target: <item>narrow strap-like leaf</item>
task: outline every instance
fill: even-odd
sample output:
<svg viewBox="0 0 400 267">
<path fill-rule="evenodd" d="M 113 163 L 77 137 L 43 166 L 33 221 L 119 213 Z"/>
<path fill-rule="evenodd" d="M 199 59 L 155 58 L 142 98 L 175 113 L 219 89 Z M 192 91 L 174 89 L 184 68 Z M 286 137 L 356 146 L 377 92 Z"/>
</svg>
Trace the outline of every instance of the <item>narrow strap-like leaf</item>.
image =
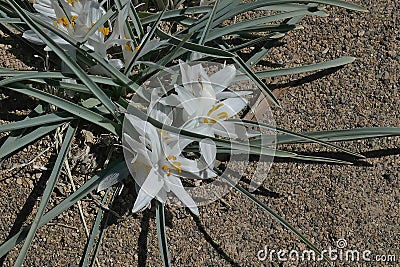
<svg viewBox="0 0 400 267">
<path fill-rule="evenodd" d="M 32 131 L 17 138 L 14 138 L 13 142 L 7 142 L 3 144 L 0 148 L 0 159 L 2 159 L 32 143 L 37 140 L 53 131 L 57 128 L 61 126 L 63 122 L 59 123 L 55 123 L 38 127 Z"/>
<path fill-rule="evenodd" d="M 55 186 L 57 180 L 59 176 L 70 147 L 72 141 L 77 127 L 70 124 L 66 132 L 64 140 L 48 181 L 39 205 L 38 210 L 35 217 L 30 229 L 28 233 L 24 244 L 14 264 L 15 267 L 22 266 L 26 255 L 30 247 L 39 226 L 40 221 L 44 213 L 51 195 Z"/>
<path fill-rule="evenodd" d="M 157 233 L 159 249 L 161 254 L 163 265 L 164 267 L 168 267 L 172 265 L 171 264 L 169 253 L 167 238 L 164 209 L 164 204 L 157 200 L 155 200 L 156 202 L 156 217 Z"/>
<path fill-rule="evenodd" d="M 73 103 L 66 100 L 50 94 L 31 87 L 28 87 L 22 84 L 18 83 L 13 83 L 4 88 L 10 89 L 17 92 L 37 98 L 60 108 L 64 110 L 85 120 L 87 120 L 104 128 L 110 132 L 116 135 L 121 131 L 121 126 L 102 116 L 90 110 Z"/>
</svg>

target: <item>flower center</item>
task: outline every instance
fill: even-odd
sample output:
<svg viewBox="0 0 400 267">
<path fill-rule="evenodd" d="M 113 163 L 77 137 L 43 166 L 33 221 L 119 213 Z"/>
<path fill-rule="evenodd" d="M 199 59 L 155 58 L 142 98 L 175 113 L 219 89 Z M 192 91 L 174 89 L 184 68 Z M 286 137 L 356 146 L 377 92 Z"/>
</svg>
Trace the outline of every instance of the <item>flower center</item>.
<svg viewBox="0 0 400 267">
<path fill-rule="evenodd" d="M 77 4 L 78 0 L 67 0 L 67 1 L 70 5 L 74 7 L 75 1 Z"/>
<path fill-rule="evenodd" d="M 98 31 L 102 33 L 106 36 L 110 34 L 111 30 L 110 32 L 110 29 L 107 27 L 100 28 L 99 26 Z"/>
<path fill-rule="evenodd" d="M 224 119 L 228 119 L 229 117 L 227 112 L 222 112 L 218 113 L 213 116 L 212 116 L 215 111 L 216 111 L 224 105 L 225 104 L 221 103 L 217 105 L 212 105 L 211 109 L 208 111 L 207 116 L 212 118 L 204 118 L 203 121 L 205 123 L 210 124 L 214 124 L 218 121 L 216 120 Z"/>
<path fill-rule="evenodd" d="M 64 25 L 62 26 L 67 27 L 71 24 L 72 26 L 76 26 L 75 25 L 74 19 L 75 20 L 79 17 L 75 16 L 74 15 L 71 19 L 72 22 L 70 23 L 67 17 L 57 18 L 58 19 L 53 22 L 54 27 L 58 28 L 59 25 Z M 75 19 L 73 18 L 75 17 Z"/>
<path fill-rule="evenodd" d="M 168 162 L 168 164 L 164 164 L 161 168 L 163 168 L 161 169 L 167 172 L 167 176 L 169 176 L 171 175 L 173 170 L 177 171 L 179 175 L 180 174 L 182 173 L 182 169 L 181 167 L 182 163 L 178 161 L 175 160 L 177 160 L 176 156 L 170 155 L 166 157 L 166 159 Z"/>
</svg>

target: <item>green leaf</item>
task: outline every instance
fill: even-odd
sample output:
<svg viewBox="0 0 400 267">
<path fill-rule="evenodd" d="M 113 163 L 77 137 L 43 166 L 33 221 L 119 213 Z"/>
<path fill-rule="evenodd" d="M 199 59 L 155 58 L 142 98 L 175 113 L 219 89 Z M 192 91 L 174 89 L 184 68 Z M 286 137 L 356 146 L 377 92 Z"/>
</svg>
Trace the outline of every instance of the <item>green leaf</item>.
<svg viewBox="0 0 400 267">
<path fill-rule="evenodd" d="M 85 120 L 87 120 L 102 127 L 112 133 L 118 136 L 121 131 L 121 125 L 117 124 L 106 118 L 92 111 L 75 104 L 66 100 L 34 88 L 28 87 L 22 84 L 18 83 L 10 84 L 5 88 L 27 95 L 31 96 L 51 104 L 71 113 Z"/>
<path fill-rule="evenodd" d="M 338 146 L 334 145 L 322 140 L 305 135 L 292 132 L 279 127 L 274 126 L 259 122 L 255 122 L 246 120 L 243 120 L 229 119 L 229 121 L 236 122 L 239 124 L 244 125 L 255 127 L 259 127 L 265 129 L 280 132 L 293 137 L 300 138 L 303 140 L 311 141 L 311 142 L 320 144 L 327 147 L 334 148 L 340 151 L 348 154 L 354 156 L 361 158 L 365 158 L 366 157 L 360 154 Z"/>
<path fill-rule="evenodd" d="M 30 247 L 39 226 L 40 221 L 43 215 L 58 178 L 60 174 L 69 149 L 75 133 L 77 127 L 70 125 L 67 130 L 60 151 L 53 168 L 50 176 L 46 184 L 46 188 L 45 189 L 39 205 L 38 210 L 32 223 L 24 244 L 13 266 L 22 266 L 26 255 Z"/>
<path fill-rule="evenodd" d="M 199 45 L 191 42 L 187 42 L 182 45 L 182 47 L 191 51 L 202 53 L 207 55 L 212 56 L 219 58 L 232 58 L 236 56 L 235 54 L 229 52 L 224 50 L 202 45 Z M 178 38 L 172 36 L 166 33 L 159 29 L 156 29 L 156 34 L 162 39 L 168 40 L 169 43 L 174 45 L 177 46 L 181 44 L 182 40 Z"/>
<path fill-rule="evenodd" d="M 21 149 L 37 140 L 53 131 L 57 128 L 61 126 L 63 123 L 57 123 L 55 124 L 45 125 L 37 128 L 27 134 L 22 135 L 21 137 L 13 138 L 13 142 L 5 142 L 0 148 L 0 159 L 2 159 L 8 156 L 18 150 Z"/>
<path fill-rule="evenodd" d="M 163 17 L 164 20 L 171 19 L 174 21 L 174 19 L 179 17 L 183 15 L 194 15 L 206 13 L 212 10 L 212 6 L 198 6 L 194 7 L 189 7 L 181 9 L 178 9 L 166 11 Z M 154 22 L 158 19 L 158 14 L 153 14 L 142 12 L 141 12 L 137 15 L 142 16 L 141 21 L 142 25 L 147 25 Z"/>
<path fill-rule="evenodd" d="M 157 200 L 155 200 L 156 202 L 156 217 L 157 233 L 159 249 L 162 257 L 163 267 L 167 267 L 171 266 L 171 263 L 169 254 L 167 238 L 165 222 L 164 205 L 164 204 Z"/>
<path fill-rule="evenodd" d="M 71 116 L 71 115 L 65 112 L 57 112 L 59 113 L 55 113 L 43 115 L 37 117 L 29 118 L 29 117 L 23 120 L 0 125 L 0 132 L 12 131 L 20 129 L 24 129 L 35 126 L 50 124 L 63 122 L 72 120 L 76 117 Z"/>
<path fill-rule="evenodd" d="M 235 57 L 234 60 L 240 67 L 243 72 L 258 86 L 258 88 L 262 90 L 262 91 L 269 100 L 276 105 L 279 106 L 278 100 L 276 98 L 273 94 L 269 89 L 260 79 L 247 65 L 240 57 Z"/>
<path fill-rule="evenodd" d="M 369 138 L 378 138 L 392 136 L 400 136 L 400 128 L 394 127 L 374 127 L 372 128 L 359 128 L 343 130 L 322 131 L 316 132 L 306 132 L 302 133 L 302 135 L 315 138 L 329 142 L 347 141 L 364 139 Z M 303 139 L 303 140 L 297 137 L 286 135 L 277 135 L 277 144 L 302 143 L 306 143 L 307 141 Z"/>
<path fill-rule="evenodd" d="M 140 54 L 140 53 L 146 45 L 151 39 L 155 32 L 162 17 L 166 10 L 164 7 L 164 10 L 161 12 L 160 13 L 158 18 L 154 23 L 149 32 L 145 35 L 144 39 L 140 44 L 139 49 L 138 49 L 129 63 L 127 68 L 125 70 L 125 74 L 127 74 L 131 73 L 133 67 L 136 63 L 136 61 L 138 58 Z"/>
<path fill-rule="evenodd" d="M 207 23 L 204 28 L 202 32 L 201 38 L 200 39 L 198 43 L 198 44 L 203 45 L 204 45 L 211 29 L 212 28 L 211 25 L 213 21 L 219 4 L 219 0 L 216 0 L 214 4 L 214 6 L 211 12 L 207 21 Z"/>
<path fill-rule="evenodd" d="M 298 10 L 294 11 L 257 18 L 223 27 L 214 29 L 205 41 L 209 41 L 223 36 L 231 35 L 233 33 L 239 32 L 248 29 L 252 30 L 256 27 L 261 27 L 262 31 L 265 31 L 262 29 L 267 29 L 265 24 L 268 23 L 281 20 L 298 16 L 311 15 L 311 14 L 321 16 L 327 16 L 326 12 L 320 10 L 316 12 L 312 12 L 307 10 Z"/>
<path fill-rule="evenodd" d="M 226 148 L 223 148 L 217 147 L 217 153 L 220 154 L 244 155 L 264 155 L 291 160 L 296 159 L 296 160 L 307 161 L 326 163 L 343 164 L 350 165 L 354 164 L 353 163 L 346 161 L 341 160 L 332 158 L 322 157 L 309 156 L 293 153 L 295 152 L 290 152 L 276 149 L 265 152 L 259 153 L 261 152 L 255 152 L 251 151 L 245 154 L 243 152 L 243 151 Z M 191 150 L 185 149 L 185 151 L 191 151 L 195 152 L 199 150 L 197 149 L 199 148 Z"/>
<path fill-rule="evenodd" d="M 331 68 L 339 67 L 354 62 L 355 58 L 353 57 L 343 57 L 325 62 L 318 63 L 304 66 L 289 68 L 281 69 L 277 69 L 265 71 L 256 72 L 255 75 L 260 79 L 287 75 L 296 74 L 314 71 L 318 71 Z M 245 74 L 240 74 L 235 77 L 234 81 L 241 81 L 247 79 Z"/>
</svg>

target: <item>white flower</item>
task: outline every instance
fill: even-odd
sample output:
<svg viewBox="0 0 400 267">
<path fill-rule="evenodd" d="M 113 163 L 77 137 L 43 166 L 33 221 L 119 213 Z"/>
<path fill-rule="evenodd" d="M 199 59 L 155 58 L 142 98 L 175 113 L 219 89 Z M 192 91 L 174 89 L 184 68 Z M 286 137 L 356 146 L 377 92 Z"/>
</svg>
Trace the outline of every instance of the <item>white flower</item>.
<svg viewBox="0 0 400 267">
<path fill-rule="evenodd" d="M 134 205 L 132 212 L 137 212 L 149 207 L 151 201 L 154 197 L 160 201 L 165 202 L 167 197 L 167 192 L 172 191 L 194 214 L 198 215 L 198 209 L 194 201 L 185 190 L 180 179 L 181 178 L 198 178 L 196 179 L 208 178 L 209 174 L 209 168 L 213 168 L 215 161 L 216 149 L 215 145 L 206 140 L 200 142 L 200 148 L 201 158 L 197 160 L 192 160 L 182 156 L 182 147 L 177 136 L 158 129 L 149 123 L 127 113 L 126 118 L 134 128 L 138 135 L 133 134 L 132 136 L 124 132 L 123 139 L 127 146 L 127 149 L 132 151 L 131 164 L 133 164 L 134 176 L 135 181 L 140 187 L 137 199 Z"/>
<path fill-rule="evenodd" d="M 34 8 L 39 12 L 41 19 L 77 40 L 83 38 L 91 29 L 96 22 L 100 20 L 102 16 L 106 13 L 103 7 L 99 4 L 97 0 L 59 0 L 37 0 L 36 4 L 34 4 Z M 96 31 L 91 35 L 85 45 L 107 60 L 107 49 L 121 42 L 117 37 L 117 32 L 113 33 L 109 27 L 105 27 L 101 24 Z M 59 44 L 67 50 L 74 49 L 68 42 L 58 35 L 44 28 L 45 33 L 54 41 Z M 45 43 L 32 30 L 24 31 L 23 37 L 36 44 L 40 45 Z M 110 63 L 119 69 L 123 66 L 122 61 L 118 60 L 109 60 Z M 50 52 L 50 48 L 46 46 L 45 50 Z M 93 71 L 96 72 L 96 67 Z"/>
<path fill-rule="evenodd" d="M 254 134 L 239 123 L 226 120 L 234 117 L 247 105 L 247 101 L 243 96 L 252 93 L 248 91 L 226 91 L 236 75 L 236 70 L 233 65 L 229 65 L 209 77 L 201 64 L 191 66 L 181 61 L 180 66 L 183 86 L 175 85 L 175 92 L 178 94 L 172 94 L 159 100 L 162 104 L 174 106 L 183 108 L 185 114 L 184 118 L 185 122 L 184 128 L 189 130 L 194 128 L 198 132 L 211 136 L 219 135 L 234 138 L 247 138 Z"/>
</svg>

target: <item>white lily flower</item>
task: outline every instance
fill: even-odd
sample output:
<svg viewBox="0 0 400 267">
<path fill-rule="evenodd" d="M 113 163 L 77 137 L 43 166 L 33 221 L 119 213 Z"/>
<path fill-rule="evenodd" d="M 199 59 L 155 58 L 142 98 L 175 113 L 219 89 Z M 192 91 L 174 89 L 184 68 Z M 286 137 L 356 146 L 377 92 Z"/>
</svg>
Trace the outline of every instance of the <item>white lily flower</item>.
<svg viewBox="0 0 400 267">
<path fill-rule="evenodd" d="M 134 178 L 140 188 L 137 199 L 134 205 L 132 212 L 137 212 L 149 207 L 151 200 L 155 198 L 164 203 L 167 197 L 167 192 L 172 191 L 184 205 L 188 207 L 194 214 L 198 215 L 199 211 L 194 201 L 185 190 L 180 179 L 181 178 L 196 178 L 200 179 L 207 175 L 208 168 L 213 168 L 215 161 L 216 147 L 206 140 L 200 142 L 200 152 L 202 156 L 200 160 L 193 160 L 186 158 L 181 155 L 183 147 L 181 147 L 177 136 L 158 129 L 149 123 L 127 113 L 126 118 L 136 131 L 139 136 L 130 136 L 124 132 L 123 138 L 128 150 L 132 151 L 131 164 L 133 164 Z"/>
<path fill-rule="evenodd" d="M 103 7 L 99 4 L 97 0 L 59 0 L 37 0 L 34 7 L 39 13 L 43 20 L 57 28 L 61 31 L 78 40 L 86 35 L 90 31 L 93 26 L 106 12 Z M 123 43 L 117 38 L 117 33 L 111 33 L 110 28 L 100 25 L 97 30 L 89 38 L 86 45 L 107 60 L 107 49 L 116 44 Z M 75 48 L 61 37 L 54 33 L 45 29 L 46 34 L 53 40 L 68 51 Z M 40 45 L 45 43 L 31 30 L 24 32 L 23 37 L 36 44 Z M 119 69 L 124 65 L 120 59 L 108 60 L 112 65 Z M 45 50 L 50 52 L 50 48 L 46 46 Z M 92 70 L 96 73 L 96 67 Z"/>
<path fill-rule="evenodd" d="M 225 91 L 229 86 L 233 80 L 236 74 L 236 70 L 233 65 L 229 65 L 209 77 L 201 64 L 191 66 L 181 61 L 180 66 L 183 86 L 175 85 L 175 90 L 177 94 L 172 94 L 159 100 L 162 104 L 182 107 L 186 114 L 184 118 L 185 122 L 184 128 L 188 129 L 192 129 L 210 136 L 220 135 L 232 138 L 247 138 L 252 135 L 260 134 L 246 129 L 246 127 L 236 122 L 226 121 L 236 116 L 247 104 L 247 100 L 243 96 L 252 92 L 244 91 L 235 92 Z"/>
</svg>

